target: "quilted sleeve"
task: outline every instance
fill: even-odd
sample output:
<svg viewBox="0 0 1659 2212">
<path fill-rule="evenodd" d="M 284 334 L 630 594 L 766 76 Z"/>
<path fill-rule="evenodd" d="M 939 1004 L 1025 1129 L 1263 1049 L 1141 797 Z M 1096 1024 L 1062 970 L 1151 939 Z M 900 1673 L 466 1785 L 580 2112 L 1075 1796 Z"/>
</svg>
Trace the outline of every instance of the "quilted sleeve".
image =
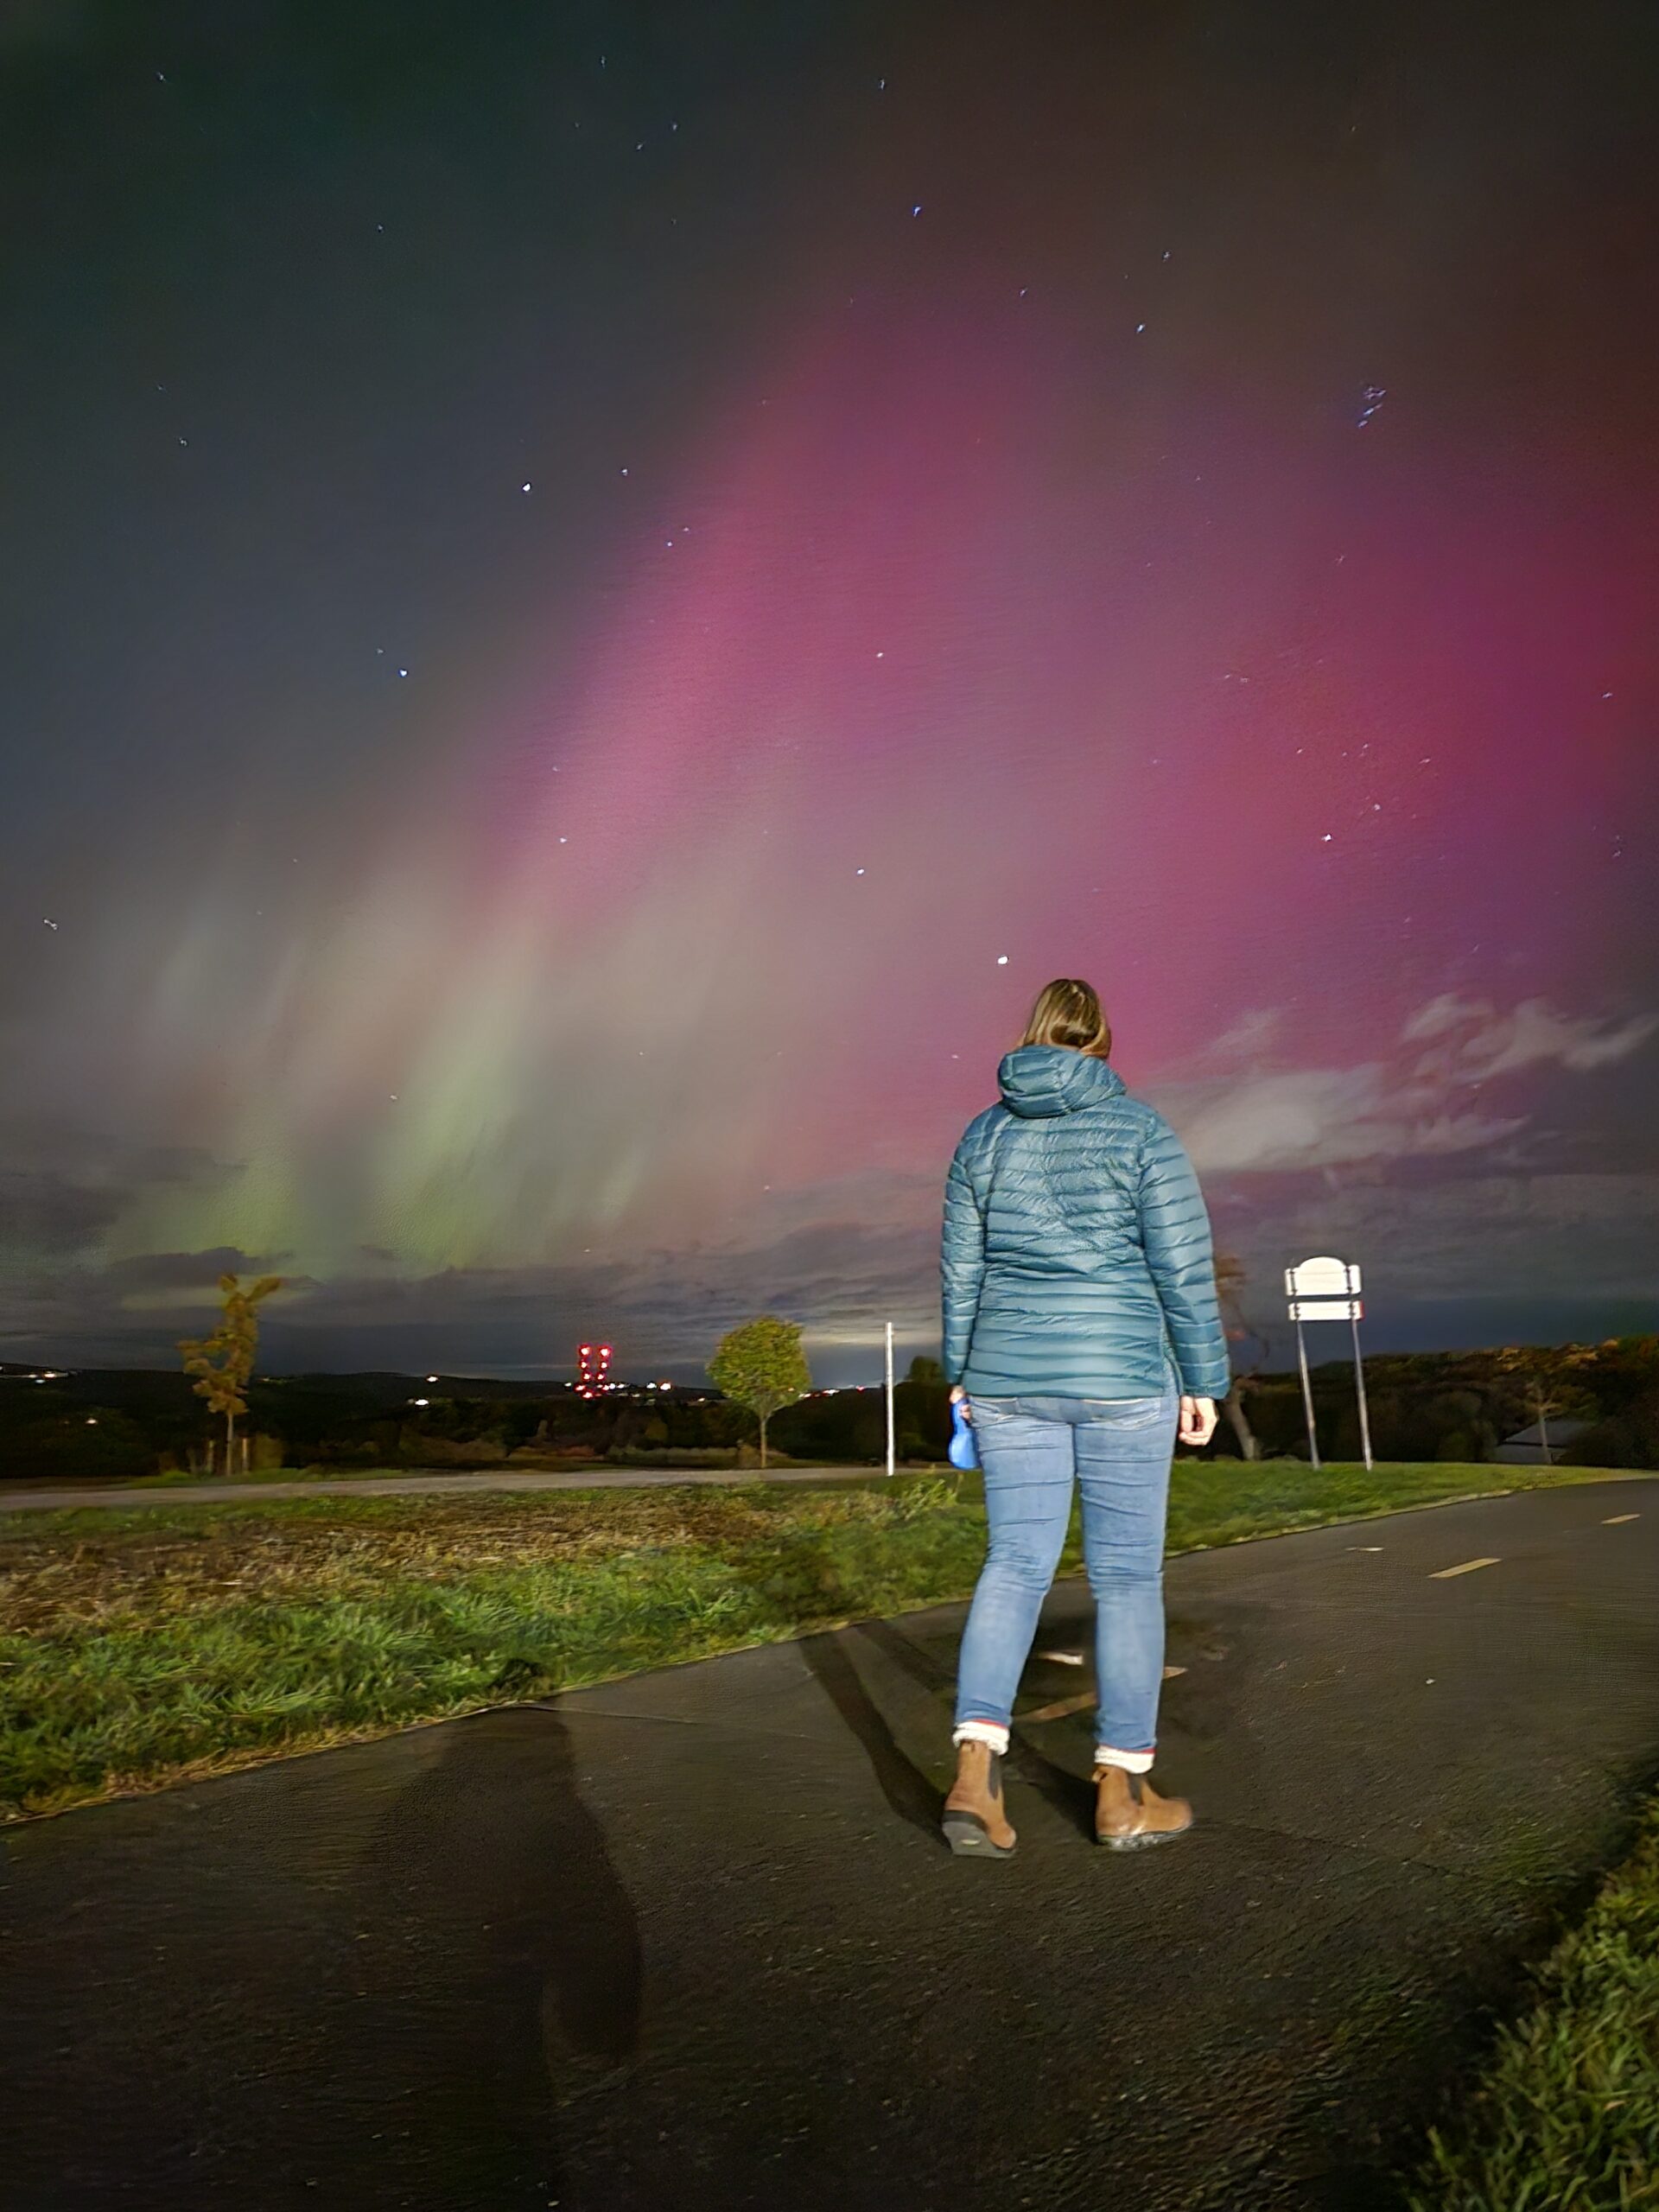
<svg viewBox="0 0 1659 2212">
<path fill-rule="evenodd" d="M 1230 1368 L 1217 1301 L 1211 1226 L 1198 1180 L 1182 1145 L 1169 1127 L 1159 1120 L 1148 1134 L 1143 1151 L 1138 1194 L 1143 1248 L 1165 1315 L 1184 1394 L 1222 1400 L 1230 1387 Z"/>
<path fill-rule="evenodd" d="M 942 1338 L 943 1363 L 947 1382 L 956 1385 L 966 1367 L 985 1268 L 985 1233 L 983 1211 L 965 1164 L 969 1137 L 965 1133 L 950 1166 L 945 1192 L 941 1262 L 943 1324 Z"/>
</svg>

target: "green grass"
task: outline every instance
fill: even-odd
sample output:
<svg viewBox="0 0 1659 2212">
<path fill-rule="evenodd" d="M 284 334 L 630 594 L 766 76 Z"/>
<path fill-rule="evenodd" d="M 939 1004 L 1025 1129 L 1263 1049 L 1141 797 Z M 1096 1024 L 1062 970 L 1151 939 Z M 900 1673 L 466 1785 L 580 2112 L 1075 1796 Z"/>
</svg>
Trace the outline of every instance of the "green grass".
<svg viewBox="0 0 1659 2212">
<path fill-rule="evenodd" d="M 909 1476 L 863 1487 L 741 1486 L 173 1503 L 31 1512 L 0 1521 L 0 1818 L 16 1818 L 385 1730 L 969 1594 L 983 1556 L 983 1516 L 977 1479 Z M 1598 1471 L 1440 1465 L 1363 1468 L 1180 1461 L 1171 1497 L 1172 1552 L 1491 1491 L 1600 1478 Z M 1076 1529 L 1062 1571 L 1077 1566 Z"/>
<path fill-rule="evenodd" d="M 503 1473 L 569 1475 L 601 1472 L 618 1477 L 692 1472 L 747 1473 L 750 1481 L 763 1479 L 752 1466 L 746 1470 L 732 1453 L 710 1452 L 705 1459 L 692 1456 L 613 1459 L 602 1453 L 543 1461 L 486 1460 L 476 1465 L 410 1464 L 397 1465 L 342 1465 L 315 1464 L 237 1471 L 231 1478 L 176 1468 L 104 1485 L 111 1495 L 123 1491 L 302 1483 L 327 1484 L 418 1477 L 442 1477 L 477 1486 L 488 1477 Z M 885 1481 L 884 1471 L 861 1463 L 837 1464 L 799 1460 L 773 1452 L 770 1462 L 780 1470 L 793 1469 Z M 946 1471 L 941 1466 L 913 1463 L 904 1471 L 932 1473 Z M 62 1488 L 77 1487 L 66 1480 Z"/>
<path fill-rule="evenodd" d="M 1406 2194 L 1410 2212 L 1629 2212 L 1659 2205 L 1659 1807 L 1649 1807 L 1633 1855 L 1604 1885 L 1583 1923 L 1561 1941 L 1535 1974 L 1533 2000 L 1515 2022 L 1502 2030 L 1480 2082 L 1452 2126 L 1431 2133 L 1430 2151 Z"/>
</svg>

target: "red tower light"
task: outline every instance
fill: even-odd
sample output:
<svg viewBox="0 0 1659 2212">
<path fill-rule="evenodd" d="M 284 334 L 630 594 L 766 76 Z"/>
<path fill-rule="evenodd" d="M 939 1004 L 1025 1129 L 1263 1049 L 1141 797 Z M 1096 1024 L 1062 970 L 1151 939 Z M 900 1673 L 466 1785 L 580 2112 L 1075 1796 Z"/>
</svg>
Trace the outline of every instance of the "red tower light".
<svg viewBox="0 0 1659 2212">
<path fill-rule="evenodd" d="M 586 1396 L 594 1396 L 605 1384 L 605 1380 L 612 1354 L 612 1347 L 607 1344 L 596 1345 L 590 1342 L 579 1345 L 577 1394 Z"/>
</svg>

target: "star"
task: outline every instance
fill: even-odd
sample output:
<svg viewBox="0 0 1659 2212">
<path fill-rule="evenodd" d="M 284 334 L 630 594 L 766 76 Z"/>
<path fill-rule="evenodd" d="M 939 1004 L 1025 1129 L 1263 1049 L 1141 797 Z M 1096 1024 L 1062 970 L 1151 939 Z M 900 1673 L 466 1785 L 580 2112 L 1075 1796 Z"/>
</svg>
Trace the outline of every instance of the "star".
<svg viewBox="0 0 1659 2212">
<path fill-rule="evenodd" d="M 59 930 L 58 923 L 49 918 L 43 918 L 44 925 L 55 932 Z"/>
<path fill-rule="evenodd" d="M 526 480 L 521 484 L 521 492 L 524 493 L 530 493 L 532 488 L 531 480 Z"/>
<path fill-rule="evenodd" d="M 921 203 L 912 206 L 911 213 L 913 219 L 919 216 L 923 210 Z"/>
<path fill-rule="evenodd" d="M 1001 965 L 1005 965 L 1008 963 L 1008 957 L 1005 954 L 998 957 L 996 964 Z"/>
</svg>

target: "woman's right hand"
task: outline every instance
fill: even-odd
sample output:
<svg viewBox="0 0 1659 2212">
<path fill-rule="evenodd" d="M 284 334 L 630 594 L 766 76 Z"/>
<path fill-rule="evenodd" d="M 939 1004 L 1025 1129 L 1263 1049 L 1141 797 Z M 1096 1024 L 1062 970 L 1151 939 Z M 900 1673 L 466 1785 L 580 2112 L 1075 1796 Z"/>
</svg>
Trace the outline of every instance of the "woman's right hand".
<svg viewBox="0 0 1659 2212">
<path fill-rule="evenodd" d="M 962 1404 L 964 1408 L 963 1419 L 971 1422 L 971 1408 L 967 1403 L 968 1395 L 963 1386 L 959 1383 L 951 1387 L 950 1393 L 950 1402 L 953 1405 Z"/>
<path fill-rule="evenodd" d="M 1180 1399 L 1179 1434 L 1180 1442 L 1194 1448 L 1201 1448 L 1208 1444 L 1216 1429 L 1217 1416 L 1214 1399 L 1183 1395 Z"/>
</svg>

